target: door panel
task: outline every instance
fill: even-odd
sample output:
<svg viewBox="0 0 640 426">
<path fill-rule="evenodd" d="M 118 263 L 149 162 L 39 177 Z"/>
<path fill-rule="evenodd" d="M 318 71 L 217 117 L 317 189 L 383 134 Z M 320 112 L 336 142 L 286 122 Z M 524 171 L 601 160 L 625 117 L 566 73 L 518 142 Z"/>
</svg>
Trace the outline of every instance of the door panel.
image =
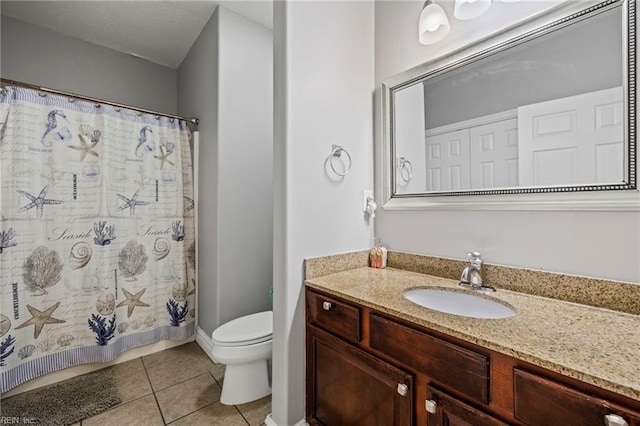
<svg viewBox="0 0 640 426">
<path fill-rule="evenodd" d="M 477 189 L 511 187 L 518 187 L 518 172 L 517 168 L 518 158 L 517 119 L 515 118 L 474 127 L 470 128 L 470 159 L 471 189 Z"/>
<path fill-rule="evenodd" d="M 469 148 L 469 132 L 466 130 L 456 131 L 426 137 L 426 162 L 427 166 L 426 181 L 427 191 L 437 191 L 466 190 L 471 188 L 469 168 L 470 155 Z"/>
<path fill-rule="evenodd" d="M 520 184 L 525 186 L 550 185 L 564 185 L 620 183 L 624 181 L 623 159 L 624 153 L 622 88 L 619 87 L 525 106 L 518 108 L 518 137 L 520 145 L 519 170 Z"/>
</svg>

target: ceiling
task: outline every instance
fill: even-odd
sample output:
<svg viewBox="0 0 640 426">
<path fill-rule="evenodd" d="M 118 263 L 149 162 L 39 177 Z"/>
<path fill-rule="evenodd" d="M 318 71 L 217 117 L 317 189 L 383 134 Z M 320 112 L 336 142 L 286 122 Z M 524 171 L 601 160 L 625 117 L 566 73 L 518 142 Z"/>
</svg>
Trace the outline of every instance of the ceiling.
<svg viewBox="0 0 640 426">
<path fill-rule="evenodd" d="M 272 0 L 190 1 L 143 0 L 133 1 L 103 0 L 65 1 L 52 0 L 36 1 L 8 1 L 2 0 L 0 10 L 2 14 L 10 17 L 125 53 L 140 57 L 174 69 L 178 67 L 216 8 L 220 4 L 268 28 L 272 28 Z"/>
</svg>

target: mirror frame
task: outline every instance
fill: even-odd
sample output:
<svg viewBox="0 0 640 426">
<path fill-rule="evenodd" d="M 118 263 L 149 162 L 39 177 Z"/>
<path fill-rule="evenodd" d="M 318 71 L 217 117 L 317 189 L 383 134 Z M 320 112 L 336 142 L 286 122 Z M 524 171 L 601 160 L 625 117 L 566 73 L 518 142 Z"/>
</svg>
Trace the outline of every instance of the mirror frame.
<svg viewBox="0 0 640 426">
<path fill-rule="evenodd" d="M 637 155 L 636 122 L 637 95 L 636 90 L 636 0 L 598 0 L 588 2 L 569 2 L 458 50 L 394 76 L 382 83 L 382 108 L 383 128 L 382 149 L 384 196 L 383 209 L 388 210 L 421 210 L 425 209 L 460 210 L 640 210 L 640 193 L 637 187 Z M 624 62 L 623 66 L 624 118 L 623 130 L 626 144 L 625 154 L 625 184 L 602 184 L 450 191 L 399 194 L 395 191 L 396 183 L 393 96 L 395 91 L 491 55 L 615 7 L 622 7 Z"/>
</svg>

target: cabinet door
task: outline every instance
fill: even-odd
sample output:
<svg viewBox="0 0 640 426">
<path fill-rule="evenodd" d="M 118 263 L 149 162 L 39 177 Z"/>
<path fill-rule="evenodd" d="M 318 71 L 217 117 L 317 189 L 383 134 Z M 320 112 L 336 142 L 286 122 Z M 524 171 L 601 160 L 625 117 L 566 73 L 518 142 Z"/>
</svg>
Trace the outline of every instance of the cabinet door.
<svg viewBox="0 0 640 426">
<path fill-rule="evenodd" d="M 428 418 L 428 426 L 507 426 L 508 424 L 501 421 L 431 386 L 428 386 L 428 405 L 427 410 L 429 411 Z"/>
<path fill-rule="evenodd" d="M 413 424 L 413 379 L 411 375 L 388 364 L 331 335 L 308 325 L 307 330 L 307 418 L 310 424 L 332 425 L 405 426 Z"/>
</svg>

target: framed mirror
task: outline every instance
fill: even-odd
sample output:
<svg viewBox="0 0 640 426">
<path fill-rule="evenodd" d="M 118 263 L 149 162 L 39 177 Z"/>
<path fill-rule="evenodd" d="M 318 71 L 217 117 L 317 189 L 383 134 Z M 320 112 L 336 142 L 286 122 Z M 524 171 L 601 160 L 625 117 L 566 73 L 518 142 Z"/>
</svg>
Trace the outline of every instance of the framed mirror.
<svg viewBox="0 0 640 426">
<path fill-rule="evenodd" d="M 385 208 L 454 207 L 505 208 L 553 208 L 638 209 L 636 126 L 636 5 L 634 0 L 607 0 L 596 2 L 570 2 L 572 6 L 558 9 L 452 54 L 407 71 L 383 83 Z"/>
</svg>

